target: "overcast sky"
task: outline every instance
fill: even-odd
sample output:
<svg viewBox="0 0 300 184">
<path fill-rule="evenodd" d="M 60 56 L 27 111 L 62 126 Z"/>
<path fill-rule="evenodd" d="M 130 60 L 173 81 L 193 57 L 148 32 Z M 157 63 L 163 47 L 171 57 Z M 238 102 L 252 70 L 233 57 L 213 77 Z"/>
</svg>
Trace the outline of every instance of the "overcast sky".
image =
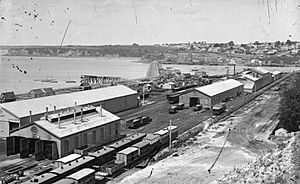
<svg viewBox="0 0 300 184">
<path fill-rule="evenodd" d="M 59 45 L 61 41 L 69 20 L 72 20 L 64 41 L 64 45 L 70 45 L 72 44 L 81 45 L 126 44 L 130 44 L 134 43 L 145 44 L 203 41 L 212 42 L 227 42 L 232 40 L 236 43 L 254 42 L 256 40 L 260 41 L 293 40 L 300 40 L 300 0 L 0 0 L 0 28 L 1 32 L 0 37 L 0 41 L 2 45 Z"/>
</svg>

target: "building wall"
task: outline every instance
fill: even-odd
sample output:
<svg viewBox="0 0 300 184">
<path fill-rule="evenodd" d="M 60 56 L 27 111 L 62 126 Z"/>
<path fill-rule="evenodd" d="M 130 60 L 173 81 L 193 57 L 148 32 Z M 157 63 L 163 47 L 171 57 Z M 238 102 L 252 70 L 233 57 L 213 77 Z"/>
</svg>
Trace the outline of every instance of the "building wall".
<svg viewBox="0 0 300 184">
<path fill-rule="evenodd" d="M 190 102 L 190 98 L 194 97 L 195 98 L 199 98 L 200 105 L 201 103 L 204 108 L 210 108 L 211 104 L 211 99 L 210 97 L 203 94 L 196 90 L 194 90 L 190 92 L 182 95 L 179 97 L 179 101 L 180 103 L 184 103 L 185 105 L 185 106 L 189 107 Z"/>
<path fill-rule="evenodd" d="M 8 137 L 9 135 L 9 122 L 8 121 L 4 121 L 0 120 L 0 137 Z"/>
<path fill-rule="evenodd" d="M 194 97 L 195 98 L 199 98 L 200 103 L 203 107 L 204 108 L 212 108 L 214 105 L 219 103 L 223 101 L 224 99 L 238 96 L 238 94 L 243 93 L 244 89 L 244 87 L 242 84 L 241 86 L 234 88 L 224 92 L 211 97 L 208 96 L 196 90 L 195 90 L 191 92 L 180 96 L 178 101 L 185 104 L 185 106 L 189 106 L 190 102 L 190 98 Z"/>
<path fill-rule="evenodd" d="M 103 108 L 112 113 L 120 112 L 126 110 L 138 107 L 138 94 L 134 94 L 134 95 L 125 96 L 125 97 L 116 98 L 104 101 L 94 103 L 90 104 L 96 106 L 103 105 Z"/>
<path fill-rule="evenodd" d="M 244 85 L 241 85 L 241 86 L 234 88 L 231 89 L 224 92 L 220 93 L 216 95 L 211 98 L 211 107 L 219 103 L 220 103 L 227 98 L 233 98 L 244 92 Z"/>
<path fill-rule="evenodd" d="M 113 122 L 112 122 L 108 124 L 100 126 L 96 128 L 78 133 L 61 139 L 61 144 L 59 148 L 60 157 L 66 156 L 67 155 L 73 153 L 74 149 L 87 145 L 96 145 L 98 146 L 109 143 L 116 140 L 120 138 L 120 120 L 117 121 Z M 94 141 L 93 137 L 93 132 L 95 132 L 96 138 Z M 78 137 L 78 144 L 76 147 L 75 143 L 77 138 L 75 137 Z M 66 144 L 70 144 L 68 150 L 66 150 Z M 111 129 L 111 132 L 109 136 L 109 133 L 109 129 Z M 85 140 L 85 134 L 87 139 Z M 67 141 L 68 143 L 65 142 Z"/>
</svg>

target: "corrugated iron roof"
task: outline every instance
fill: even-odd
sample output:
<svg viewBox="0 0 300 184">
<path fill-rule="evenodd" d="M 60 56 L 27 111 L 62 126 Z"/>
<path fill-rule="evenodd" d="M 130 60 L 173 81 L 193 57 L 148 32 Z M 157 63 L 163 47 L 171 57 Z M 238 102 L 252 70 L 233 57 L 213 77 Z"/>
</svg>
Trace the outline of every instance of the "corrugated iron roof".
<svg viewBox="0 0 300 184">
<path fill-rule="evenodd" d="M 79 154 L 71 154 L 69 155 L 68 155 L 57 160 L 55 161 L 57 162 L 61 162 L 65 164 L 66 164 L 81 157 L 81 155 Z"/>
<path fill-rule="evenodd" d="M 41 120 L 33 122 L 35 123 L 35 124 L 59 138 L 65 137 L 70 135 L 90 129 L 101 126 L 114 121 L 120 120 L 121 119 L 117 116 L 103 109 L 102 110 L 102 116 L 101 116 L 97 113 L 88 116 L 84 116 L 83 121 L 83 122 L 80 121 L 80 117 L 77 117 L 76 124 L 74 124 L 74 119 L 72 118 L 66 120 L 62 120 L 60 124 L 60 128 L 58 127 L 58 123 L 52 123 L 46 120 Z"/>
<path fill-rule="evenodd" d="M 125 149 L 118 152 L 117 154 L 122 154 L 127 155 L 136 151 L 138 151 L 138 148 L 134 147 L 129 147 Z"/>
<path fill-rule="evenodd" d="M 228 80 L 218 82 L 208 85 L 207 85 L 200 87 L 194 89 L 196 90 L 211 97 L 215 95 L 219 94 L 228 90 L 241 86 L 245 85 L 244 84 L 236 80 L 232 79 L 228 79 Z"/>
<path fill-rule="evenodd" d="M 252 69 L 252 71 L 257 73 L 262 74 L 270 73 L 271 72 L 263 68 L 259 67 L 253 67 L 255 68 L 250 68 L 251 71 Z"/>
<path fill-rule="evenodd" d="M 18 101 L 1 104 L 0 107 L 5 109 L 11 112 L 16 115 L 20 118 L 29 116 L 29 111 L 32 110 L 32 115 L 45 113 L 47 106 L 49 109 L 49 111 L 53 111 L 55 105 L 57 110 L 64 109 L 69 107 L 73 107 L 76 101 L 78 106 L 86 105 L 91 103 L 103 101 L 128 95 L 137 94 L 137 92 L 123 85 L 117 85 L 119 86 L 114 86 L 85 91 L 71 93 L 44 97 L 40 98 L 25 100 Z"/>
<path fill-rule="evenodd" d="M 95 173 L 95 170 L 93 169 L 87 168 L 83 168 L 85 169 L 82 169 L 68 176 L 67 177 L 67 178 L 71 178 L 77 180 L 77 181 L 93 173 Z"/>
<path fill-rule="evenodd" d="M 252 76 L 253 75 L 247 74 L 243 74 L 242 76 L 247 79 L 251 80 L 252 81 L 256 81 L 260 79 Z"/>
</svg>

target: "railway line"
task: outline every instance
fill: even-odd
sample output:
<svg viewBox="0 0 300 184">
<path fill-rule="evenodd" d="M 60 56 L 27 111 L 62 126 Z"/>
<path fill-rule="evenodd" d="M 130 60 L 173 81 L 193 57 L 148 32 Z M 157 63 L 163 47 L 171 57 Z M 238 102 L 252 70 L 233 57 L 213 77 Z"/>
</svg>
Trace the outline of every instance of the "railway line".
<svg viewBox="0 0 300 184">
<path fill-rule="evenodd" d="M 247 105 L 249 107 L 254 106 L 248 114 L 248 115 L 241 119 L 232 131 L 229 137 L 229 141 L 237 145 L 244 147 L 253 152 L 259 154 L 263 154 L 269 151 L 274 145 L 268 143 L 267 140 L 260 140 L 256 139 L 256 135 L 267 133 L 265 132 L 274 127 L 274 124 L 272 124 L 274 117 L 278 112 L 279 98 L 279 93 L 274 91 L 272 95 L 264 93 L 260 98 L 264 98 L 264 95 L 267 99 L 263 102 L 257 101 L 261 99 L 259 99 L 254 101 Z"/>
</svg>

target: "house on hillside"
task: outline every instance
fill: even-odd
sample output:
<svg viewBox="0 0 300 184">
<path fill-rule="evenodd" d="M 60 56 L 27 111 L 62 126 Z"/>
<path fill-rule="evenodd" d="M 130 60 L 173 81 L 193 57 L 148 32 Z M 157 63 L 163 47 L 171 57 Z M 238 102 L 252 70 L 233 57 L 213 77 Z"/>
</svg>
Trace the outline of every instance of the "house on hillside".
<svg viewBox="0 0 300 184">
<path fill-rule="evenodd" d="M 45 96 L 45 95 L 42 89 L 33 89 L 27 94 L 31 95 L 29 96 L 33 98 L 43 97 Z"/>
<path fill-rule="evenodd" d="M 15 92 L 3 92 L 2 94 L 1 92 L 0 99 L 0 103 L 2 103 L 16 101 L 16 97 L 14 93 Z"/>
<path fill-rule="evenodd" d="M 55 91 L 51 88 L 42 88 L 42 90 L 44 94 L 44 96 L 48 96 L 55 95 Z"/>
</svg>

